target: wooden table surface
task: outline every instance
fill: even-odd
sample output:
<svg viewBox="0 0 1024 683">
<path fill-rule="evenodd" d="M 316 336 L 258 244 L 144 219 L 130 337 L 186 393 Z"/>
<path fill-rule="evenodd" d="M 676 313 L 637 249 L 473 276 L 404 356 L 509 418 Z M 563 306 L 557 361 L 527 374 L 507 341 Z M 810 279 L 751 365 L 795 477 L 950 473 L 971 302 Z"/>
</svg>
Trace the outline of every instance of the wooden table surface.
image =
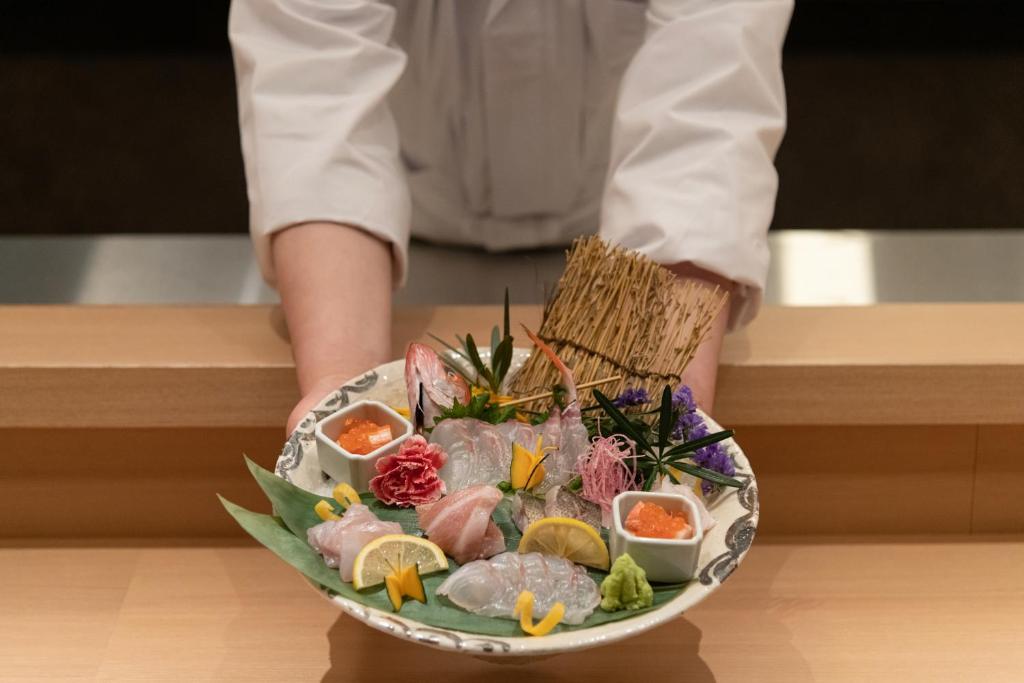
<svg viewBox="0 0 1024 683">
<path fill-rule="evenodd" d="M 443 671 L 447 681 L 719 681 L 1020 681 L 1024 667 L 1024 584 L 1019 577 L 1024 561 L 1024 538 L 946 538 L 929 540 L 803 540 L 798 545 L 757 541 L 746 560 L 718 593 L 678 620 L 630 640 L 602 648 L 518 665 L 499 665 L 400 641 L 360 625 L 317 596 L 294 571 L 264 549 L 241 545 L 149 544 L 135 540 L 121 548 L 109 542 L 93 547 L 70 544 L 0 547 L 0 680 L 347 681 L 422 681 Z"/>
</svg>

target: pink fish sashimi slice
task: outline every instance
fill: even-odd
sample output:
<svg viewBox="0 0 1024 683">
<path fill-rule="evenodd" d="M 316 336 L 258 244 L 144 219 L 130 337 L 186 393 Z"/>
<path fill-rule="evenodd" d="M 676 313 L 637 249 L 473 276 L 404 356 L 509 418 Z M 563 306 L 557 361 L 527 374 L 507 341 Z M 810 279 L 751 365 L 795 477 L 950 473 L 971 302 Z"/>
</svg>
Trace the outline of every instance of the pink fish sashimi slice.
<svg viewBox="0 0 1024 683">
<path fill-rule="evenodd" d="M 460 564 L 476 559 L 482 559 L 504 551 L 504 540 L 500 530 L 491 520 L 491 514 L 502 498 L 502 493 L 495 487 L 488 485 L 477 485 L 460 490 L 434 503 L 417 507 L 419 525 L 426 533 L 428 538 Z"/>
<path fill-rule="evenodd" d="M 398 522 L 383 522 L 364 505 L 355 504 L 348 509 L 341 520 L 334 520 L 321 523 L 307 530 L 307 539 L 312 548 L 323 556 L 328 567 L 339 568 L 341 579 L 346 582 L 352 582 L 354 561 L 360 550 L 369 542 L 383 535 L 404 533 Z"/>
<path fill-rule="evenodd" d="M 506 551 L 506 545 L 504 536 L 499 527 L 491 520 L 487 526 L 479 557 L 485 559 Z"/>
</svg>

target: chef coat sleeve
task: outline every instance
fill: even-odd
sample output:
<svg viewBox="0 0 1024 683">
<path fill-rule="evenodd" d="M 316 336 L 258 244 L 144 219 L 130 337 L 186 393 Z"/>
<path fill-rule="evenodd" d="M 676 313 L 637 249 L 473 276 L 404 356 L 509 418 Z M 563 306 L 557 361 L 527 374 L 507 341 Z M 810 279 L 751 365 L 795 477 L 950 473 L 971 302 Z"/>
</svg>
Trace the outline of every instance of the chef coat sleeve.
<svg viewBox="0 0 1024 683">
<path fill-rule="evenodd" d="M 792 9 L 792 0 L 652 0 L 647 11 L 646 39 L 623 75 L 613 128 L 609 173 L 602 208 L 602 235 L 664 263 L 690 262 L 737 282 L 729 327 L 746 324 L 754 317 L 762 301 L 769 260 L 767 237 L 778 185 L 773 160 L 785 128 L 785 100 L 781 64 L 781 50 Z"/>
<path fill-rule="evenodd" d="M 233 0 L 228 28 L 235 62 L 241 135 L 250 207 L 250 230 L 263 275 L 272 285 L 275 279 L 269 241 L 271 233 L 304 221 L 328 221 L 353 225 L 393 245 L 395 283 L 404 282 L 410 225 L 410 201 L 398 149 L 398 133 L 385 99 L 405 68 L 405 53 L 389 44 L 395 9 L 377 2 L 354 0 Z"/>
</svg>

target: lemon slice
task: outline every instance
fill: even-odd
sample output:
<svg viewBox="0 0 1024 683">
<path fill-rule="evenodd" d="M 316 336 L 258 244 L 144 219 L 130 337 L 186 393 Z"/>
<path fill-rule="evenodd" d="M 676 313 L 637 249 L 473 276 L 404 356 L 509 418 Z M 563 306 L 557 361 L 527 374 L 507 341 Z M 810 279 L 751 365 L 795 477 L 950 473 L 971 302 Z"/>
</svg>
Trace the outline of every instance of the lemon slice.
<svg viewBox="0 0 1024 683">
<path fill-rule="evenodd" d="M 403 569 L 413 565 L 417 566 L 419 575 L 423 575 L 448 568 L 448 562 L 442 550 L 435 544 L 425 539 L 405 534 L 388 534 L 377 538 L 368 543 L 356 556 L 353 567 L 353 585 L 357 590 L 385 583 L 387 576 L 400 573 Z"/>
<path fill-rule="evenodd" d="M 577 519 L 561 517 L 548 517 L 537 520 L 528 527 L 521 540 L 518 549 L 520 553 L 536 552 L 563 557 L 575 563 L 607 571 L 609 565 L 609 555 L 607 547 L 595 529 L 589 525 Z"/>
</svg>

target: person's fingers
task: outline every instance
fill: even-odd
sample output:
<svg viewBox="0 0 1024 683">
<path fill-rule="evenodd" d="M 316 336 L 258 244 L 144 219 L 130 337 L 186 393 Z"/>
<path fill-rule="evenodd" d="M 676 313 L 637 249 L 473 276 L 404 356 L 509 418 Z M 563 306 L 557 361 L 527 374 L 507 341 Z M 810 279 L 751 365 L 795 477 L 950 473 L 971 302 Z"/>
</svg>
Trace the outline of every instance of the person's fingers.
<svg viewBox="0 0 1024 683">
<path fill-rule="evenodd" d="M 286 422 L 286 437 L 291 435 L 302 420 L 310 410 L 317 404 L 307 396 L 302 399 L 291 412 Z"/>
<path fill-rule="evenodd" d="M 314 384 L 310 390 L 301 398 L 289 416 L 286 422 L 286 436 L 289 436 L 310 411 L 329 394 L 343 385 L 346 376 L 338 375 L 325 377 Z"/>
</svg>

